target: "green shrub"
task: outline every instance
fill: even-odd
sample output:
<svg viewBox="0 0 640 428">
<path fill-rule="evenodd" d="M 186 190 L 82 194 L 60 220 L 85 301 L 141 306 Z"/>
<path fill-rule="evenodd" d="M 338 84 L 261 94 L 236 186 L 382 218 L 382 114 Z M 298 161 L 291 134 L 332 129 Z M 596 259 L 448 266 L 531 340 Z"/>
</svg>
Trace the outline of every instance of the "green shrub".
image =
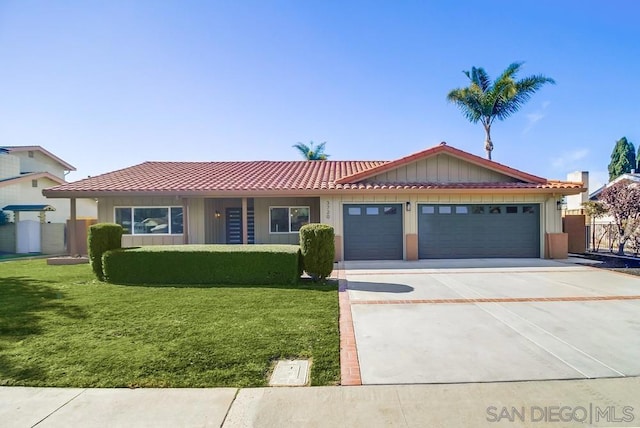
<svg viewBox="0 0 640 428">
<path fill-rule="evenodd" d="M 323 280 L 329 276 L 332 272 L 335 255 L 335 249 L 334 242 L 335 236 L 333 227 L 325 224 L 310 224 L 303 226 L 300 230 L 300 247 L 303 260 L 304 269 L 307 273 L 314 281 Z"/>
<path fill-rule="evenodd" d="M 89 227 L 88 242 L 89 257 L 92 268 L 97 278 L 102 281 L 104 280 L 104 275 L 102 261 L 103 254 L 107 251 L 121 248 L 121 240 L 123 232 L 122 226 L 110 223 L 98 223 Z"/>
<path fill-rule="evenodd" d="M 168 245 L 131 248 L 109 251 L 104 254 L 103 261 L 105 277 L 108 282 L 123 284 L 181 284 L 186 285 L 209 284 L 292 284 L 297 282 L 300 276 L 299 269 L 300 251 L 298 246 L 292 245 Z"/>
</svg>

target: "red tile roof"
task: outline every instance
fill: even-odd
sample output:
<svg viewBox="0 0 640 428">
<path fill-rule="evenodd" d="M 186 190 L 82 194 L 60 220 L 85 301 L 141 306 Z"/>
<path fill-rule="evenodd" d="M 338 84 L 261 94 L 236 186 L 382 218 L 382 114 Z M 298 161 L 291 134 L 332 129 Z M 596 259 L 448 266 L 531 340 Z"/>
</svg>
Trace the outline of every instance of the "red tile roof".
<svg viewBox="0 0 640 428">
<path fill-rule="evenodd" d="M 210 195 L 299 193 L 304 194 L 320 193 L 324 191 L 377 190 L 407 191 L 445 189 L 453 191 L 477 189 L 531 191 L 554 190 L 575 192 L 582 189 L 582 183 L 552 182 L 461 151 L 445 145 L 440 146 L 394 161 L 258 161 L 236 162 L 146 162 L 138 165 L 45 190 L 44 195 L 50 197 L 93 197 L 119 194 Z M 439 154 L 446 153 L 515 178 L 520 182 L 462 183 L 364 183 L 362 180 L 419 159 Z"/>
<path fill-rule="evenodd" d="M 141 192 L 188 191 L 232 191 L 309 190 L 336 189 L 335 181 L 341 177 L 375 167 L 385 162 L 375 161 L 252 161 L 247 162 L 147 162 L 127 168 L 56 187 L 52 191 L 64 191 Z"/>
</svg>

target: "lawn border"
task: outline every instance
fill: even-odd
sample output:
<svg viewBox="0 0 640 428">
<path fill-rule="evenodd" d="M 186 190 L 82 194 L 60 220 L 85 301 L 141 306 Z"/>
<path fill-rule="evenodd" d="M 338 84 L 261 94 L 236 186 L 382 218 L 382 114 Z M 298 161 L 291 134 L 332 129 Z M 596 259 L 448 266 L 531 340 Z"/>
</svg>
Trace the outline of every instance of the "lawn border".
<svg viewBox="0 0 640 428">
<path fill-rule="evenodd" d="M 357 350 L 355 334 L 351 309 L 351 305 L 348 292 L 348 284 L 342 264 L 339 263 L 335 273 L 338 279 L 339 286 L 338 290 L 339 304 L 340 353 L 341 386 L 358 386 L 362 385 L 361 375 Z"/>
</svg>

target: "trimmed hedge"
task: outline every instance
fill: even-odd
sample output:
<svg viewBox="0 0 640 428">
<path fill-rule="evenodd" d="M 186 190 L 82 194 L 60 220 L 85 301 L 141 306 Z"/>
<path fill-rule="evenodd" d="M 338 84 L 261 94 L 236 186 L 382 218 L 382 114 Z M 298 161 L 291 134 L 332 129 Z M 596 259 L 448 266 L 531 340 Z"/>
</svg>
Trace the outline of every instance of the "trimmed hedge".
<svg viewBox="0 0 640 428">
<path fill-rule="evenodd" d="M 227 284 L 231 285 L 242 284 L 295 284 L 300 277 L 299 270 L 300 251 L 298 246 L 292 245 L 167 245 L 120 249 L 106 252 L 103 257 L 105 277 L 108 282 L 122 284 L 163 284 L 170 285 Z"/>
<path fill-rule="evenodd" d="M 97 278 L 102 281 L 104 280 L 104 275 L 102 263 L 103 254 L 107 251 L 121 248 L 121 242 L 123 229 L 121 225 L 110 223 L 100 223 L 89 226 L 88 243 L 88 249 L 91 266 Z"/>
<path fill-rule="evenodd" d="M 329 276 L 332 272 L 335 255 L 335 235 L 333 227 L 325 224 L 308 224 L 301 227 L 299 234 L 300 238 L 300 247 L 303 260 L 304 269 L 307 273 L 314 281 L 323 280 Z"/>
</svg>

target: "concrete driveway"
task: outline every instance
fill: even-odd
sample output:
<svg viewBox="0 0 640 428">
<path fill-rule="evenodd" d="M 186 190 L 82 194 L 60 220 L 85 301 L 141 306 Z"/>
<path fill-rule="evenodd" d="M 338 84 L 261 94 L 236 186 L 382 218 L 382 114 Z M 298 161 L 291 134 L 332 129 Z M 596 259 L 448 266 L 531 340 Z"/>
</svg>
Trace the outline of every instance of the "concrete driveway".
<svg viewBox="0 0 640 428">
<path fill-rule="evenodd" d="M 449 383 L 640 376 L 640 278 L 570 263 L 536 259 L 477 259 L 473 260 L 440 260 L 409 262 L 345 262 L 342 267 L 347 284 L 362 384 Z"/>
</svg>

